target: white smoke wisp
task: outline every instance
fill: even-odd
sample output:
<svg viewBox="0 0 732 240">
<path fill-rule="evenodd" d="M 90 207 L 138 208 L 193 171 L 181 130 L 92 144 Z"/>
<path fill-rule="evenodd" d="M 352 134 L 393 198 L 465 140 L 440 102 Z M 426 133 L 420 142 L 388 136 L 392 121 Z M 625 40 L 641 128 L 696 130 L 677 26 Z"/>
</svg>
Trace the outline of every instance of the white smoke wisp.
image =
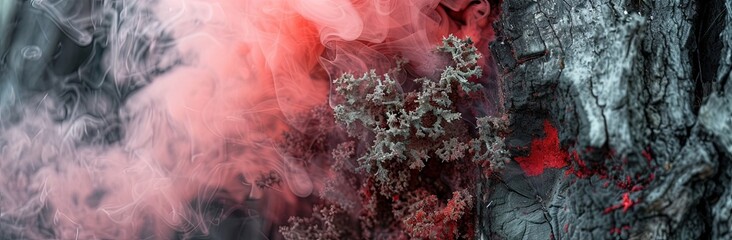
<svg viewBox="0 0 732 240">
<path fill-rule="evenodd" d="M 484 46 L 488 40 L 477 30 L 484 26 L 489 5 L 485 1 L 389 0 L 368 1 L 326 0 L 214 0 L 86 0 L 82 1 L 34 0 L 0 4 L 9 15 L 0 16 L 0 33 L 13 32 L 12 37 L 0 37 L 1 64 L 0 75 L 0 239 L 170 239 L 209 235 L 229 217 L 236 215 L 242 224 L 250 219 L 265 219 L 246 233 L 250 236 L 270 236 L 274 226 L 310 207 L 307 198 L 318 193 L 324 172 L 312 172 L 281 153 L 275 145 L 286 131 L 299 129 L 297 115 L 327 102 L 330 78 L 344 71 L 363 72 L 370 68 L 388 69 L 397 55 L 411 59 L 410 70 L 420 75 L 432 75 L 438 62 L 427 53 L 448 33 L 471 36 Z M 282 181 L 265 189 L 255 186 L 264 173 L 272 173 Z M 466 27 L 458 27 L 444 9 L 463 13 Z"/>
<path fill-rule="evenodd" d="M 222 197 L 240 205 L 250 199 L 264 198 L 255 209 L 266 209 L 270 215 L 292 214 L 296 207 L 297 196 L 305 197 L 311 194 L 313 186 L 303 171 L 281 160 L 272 142 L 288 127 L 276 95 L 283 89 L 275 89 L 263 58 L 268 58 L 251 43 L 242 43 L 242 24 L 226 17 L 238 12 L 224 9 L 235 2 L 211 3 L 204 1 L 167 1 L 153 4 L 148 1 L 99 1 L 77 2 L 39 0 L 17 4 L 22 25 L 42 24 L 41 35 L 51 36 L 32 58 L 27 56 L 28 44 L 15 40 L 8 46 L 10 71 L 3 72 L 6 95 L 2 107 L 0 199 L 0 232 L 4 238 L 112 239 L 169 238 L 208 234 L 208 227 L 233 210 L 209 213 L 214 198 Z M 266 193 L 252 185 L 258 176 L 267 171 L 276 171 L 295 184 L 278 185 Z M 58 55 L 66 53 L 54 48 L 55 38 L 61 38 L 59 47 L 85 53 L 60 59 Z M 48 70 L 55 65 L 70 71 L 60 73 Z M 306 109 L 311 104 L 293 99 Z M 22 37 L 35 37 L 40 34 L 21 33 Z"/>
<path fill-rule="evenodd" d="M 13 39 L 3 39 L 9 43 L 0 47 L 6 53 L 1 71 L 3 96 L 0 109 L 0 239 L 131 239 L 152 237 L 170 238 L 174 229 L 180 231 L 183 221 L 193 226 L 203 225 L 202 220 L 192 212 L 184 200 L 192 194 L 187 182 L 178 180 L 183 172 L 177 170 L 184 161 L 169 165 L 172 155 L 155 153 L 165 149 L 156 144 L 184 142 L 174 138 L 185 132 L 165 124 L 169 118 L 167 110 L 156 107 L 156 102 L 148 101 L 149 105 L 138 105 L 133 96 L 179 62 L 167 24 L 152 15 L 152 5 L 147 1 L 51 1 L 35 0 L 15 3 L 12 7 L 17 26 Z"/>
</svg>

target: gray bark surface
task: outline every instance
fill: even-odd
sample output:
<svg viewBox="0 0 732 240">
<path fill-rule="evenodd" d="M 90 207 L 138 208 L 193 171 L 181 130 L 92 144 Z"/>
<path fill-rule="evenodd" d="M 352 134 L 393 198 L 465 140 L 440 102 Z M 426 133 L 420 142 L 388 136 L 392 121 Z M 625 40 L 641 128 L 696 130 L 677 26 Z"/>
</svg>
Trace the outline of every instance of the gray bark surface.
<svg viewBox="0 0 732 240">
<path fill-rule="evenodd" d="M 659 239 L 730 239 L 732 200 L 729 178 L 732 174 L 729 162 L 732 151 L 732 90 L 728 84 L 732 67 L 732 28 L 726 26 L 732 19 L 725 13 L 732 7 L 732 3 L 702 3 L 691 0 L 661 1 L 635 0 L 624 1 L 604 0 L 553 0 L 541 1 L 520 0 L 503 2 L 501 18 L 496 25 L 498 39 L 491 47 L 502 74 L 506 111 L 511 117 L 512 132 L 507 141 L 517 155 L 526 155 L 525 149 L 533 138 L 542 136 L 542 122 L 547 119 L 558 129 L 561 146 L 570 153 L 577 152 L 565 171 L 547 171 L 539 177 L 528 177 L 517 172 L 519 166 L 508 166 L 507 172 L 486 184 L 493 190 L 483 206 L 482 238 L 515 239 L 597 239 L 620 238 Z M 574 173 L 582 169 L 592 174 L 580 177 Z"/>
</svg>

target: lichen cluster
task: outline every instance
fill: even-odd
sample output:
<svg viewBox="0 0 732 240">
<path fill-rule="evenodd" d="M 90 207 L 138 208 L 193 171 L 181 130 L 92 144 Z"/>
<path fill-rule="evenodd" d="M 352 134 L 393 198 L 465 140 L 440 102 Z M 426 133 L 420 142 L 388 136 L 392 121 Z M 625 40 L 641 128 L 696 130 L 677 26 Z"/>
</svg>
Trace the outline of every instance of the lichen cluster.
<svg viewBox="0 0 732 240">
<path fill-rule="evenodd" d="M 460 110 L 477 98 L 483 98 L 480 81 L 483 71 L 477 60 L 482 57 L 470 39 L 460 39 L 451 35 L 443 39 L 442 45 L 436 49 L 435 56 L 451 63 L 442 69 L 438 79 L 423 77 L 404 77 L 404 67 L 409 64 L 407 59 L 398 60 L 396 66 L 384 74 L 377 74 L 374 69 L 358 77 L 348 72 L 333 81 L 333 118 L 343 128 L 332 131 L 346 131 L 348 138 L 333 148 L 330 163 L 333 176 L 321 193 L 325 207 L 318 207 L 310 218 L 292 218 L 289 226 L 281 229 L 286 238 L 297 239 L 328 236 L 333 239 L 357 236 L 361 238 L 415 238 L 452 239 L 468 237 L 474 233 L 474 196 L 476 180 L 485 174 L 498 169 L 509 159 L 501 135 L 505 128 L 505 119 L 487 116 L 476 118 L 476 123 L 464 119 Z M 335 229 L 325 213 L 350 216 L 355 224 L 341 224 Z M 346 200 L 353 191 L 356 202 Z M 405 83 L 410 83 L 412 90 L 406 91 Z M 324 236 L 320 230 L 334 232 Z M 342 197 L 327 197 L 340 193 Z M 308 152 L 305 150 L 292 150 L 296 152 Z"/>
</svg>

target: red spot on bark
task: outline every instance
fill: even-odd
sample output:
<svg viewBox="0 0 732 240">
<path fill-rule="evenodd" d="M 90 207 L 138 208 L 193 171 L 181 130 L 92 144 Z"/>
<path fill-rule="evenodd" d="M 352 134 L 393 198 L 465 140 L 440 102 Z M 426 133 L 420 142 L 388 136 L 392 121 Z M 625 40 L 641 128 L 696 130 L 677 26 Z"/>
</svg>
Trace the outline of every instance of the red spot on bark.
<svg viewBox="0 0 732 240">
<path fill-rule="evenodd" d="M 530 147 L 530 154 L 525 157 L 515 157 L 516 160 L 524 171 L 529 176 L 536 176 L 542 174 L 545 168 L 560 168 L 565 167 L 567 163 L 566 160 L 569 155 L 566 151 L 563 151 L 560 147 L 558 136 L 558 132 L 556 128 L 552 126 L 549 122 L 545 120 L 544 125 L 544 129 L 546 136 L 542 138 L 533 140 Z"/>
<path fill-rule="evenodd" d="M 628 192 L 625 192 L 623 196 L 622 202 L 620 204 L 611 206 L 606 208 L 602 213 L 607 214 L 617 209 L 622 208 L 624 213 L 633 206 L 636 202 L 633 201 L 630 197 Z"/>
<path fill-rule="evenodd" d="M 652 157 L 650 153 L 650 147 L 648 148 L 647 149 L 642 151 L 641 153 L 644 158 L 650 163 L 652 159 Z"/>
<path fill-rule="evenodd" d="M 633 182 L 630 176 L 626 176 L 626 180 L 622 182 L 617 183 L 617 185 L 619 188 L 626 189 L 631 189 L 633 186 Z"/>
<path fill-rule="evenodd" d="M 618 235 L 622 234 L 623 231 L 627 231 L 630 230 L 630 226 L 626 225 L 621 228 L 619 227 L 614 227 L 610 229 L 610 234 L 614 234 Z"/>
<path fill-rule="evenodd" d="M 607 214 L 613 211 L 618 208 L 618 205 L 612 205 L 614 206 L 607 207 L 603 212 L 603 214 Z"/>
<path fill-rule="evenodd" d="M 623 196 L 622 207 L 623 205 L 623 212 L 627 212 L 627 210 L 635 203 L 630 199 L 629 194 L 630 193 L 625 193 Z"/>
<path fill-rule="evenodd" d="M 586 178 L 596 174 L 596 172 L 592 170 L 589 169 L 584 161 L 585 160 L 580 159 L 579 154 L 576 150 L 572 151 L 569 155 L 570 157 L 568 161 L 574 163 L 575 163 L 573 168 L 569 168 L 565 173 L 565 176 L 574 175 L 580 178 Z M 586 151 L 593 151 L 592 147 L 586 149 L 590 149 Z"/>
</svg>

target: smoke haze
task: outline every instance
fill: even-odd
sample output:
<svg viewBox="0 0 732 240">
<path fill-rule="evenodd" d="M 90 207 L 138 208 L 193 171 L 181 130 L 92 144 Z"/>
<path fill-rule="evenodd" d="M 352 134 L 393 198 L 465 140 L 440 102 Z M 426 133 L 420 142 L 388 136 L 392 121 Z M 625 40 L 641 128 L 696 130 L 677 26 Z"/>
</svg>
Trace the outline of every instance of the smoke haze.
<svg viewBox="0 0 732 240">
<path fill-rule="evenodd" d="M 487 25 L 491 7 L 487 1 L 449 0 L 210 0 L 94 0 L 72 1 L 54 0 L 0 1 L 0 170 L 0 239 L 157 239 L 211 237 L 277 238 L 274 228 L 289 217 L 310 210 L 309 199 L 317 195 L 328 169 L 304 168 L 276 147 L 284 132 L 305 129 L 297 117 L 329 101 L 330 80 L 346 72 L 361 73 L 373 68 L 383 72 L 394 66 L 396 57 L 411 59 L 406 71 L 415 76 L 434 76 L 443 62 L 431 53 L 444 35 L 470 36 L 486 57 L 493 33 Z M 282 183 L 263 189 L 255 185 L 256 180 L 269 173 L 282 177 Z M 488 103 L 487 113 L 495 112 L 497 103 Z"/>
</svg>

